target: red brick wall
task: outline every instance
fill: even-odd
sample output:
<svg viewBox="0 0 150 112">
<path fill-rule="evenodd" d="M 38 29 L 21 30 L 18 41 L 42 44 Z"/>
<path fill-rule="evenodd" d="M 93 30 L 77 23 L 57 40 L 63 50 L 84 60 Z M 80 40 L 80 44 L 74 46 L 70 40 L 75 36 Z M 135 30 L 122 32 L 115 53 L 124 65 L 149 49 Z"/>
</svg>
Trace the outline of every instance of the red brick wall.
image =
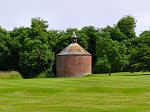
<svg viewBox="0 0 150 112">
<path fill-rule="evenodd" d="M 78 76 L 86 75 L 87 74 L 91 74 L 92 72 L 92 63 L 91 56 L 87 55 L 88 56 L 84 55 L 70 55 L 65 56 L 57 56 L 57 76 L 60 77 Z"/>
</svg>

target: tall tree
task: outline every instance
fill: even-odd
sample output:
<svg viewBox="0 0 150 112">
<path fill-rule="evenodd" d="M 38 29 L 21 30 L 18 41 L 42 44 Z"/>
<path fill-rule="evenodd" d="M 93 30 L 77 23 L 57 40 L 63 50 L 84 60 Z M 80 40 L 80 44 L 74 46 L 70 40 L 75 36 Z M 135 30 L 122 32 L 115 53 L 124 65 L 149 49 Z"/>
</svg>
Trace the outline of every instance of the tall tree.
<svg viewBox="0 0 150 112">
<path fill-rule="evenodd" d="M 136 45 L 134 49 L 132 51 L 130 56 L 131 70 L 134 71 L 150 71 L 150 31 L 144 31 L 140 36 L 140 37 L 136 39 Z"/>
<path fill-rule="evenodd" d="M 13 70 L 14 66 L 12 63 L 13 59 L 12 61 L 11 53 L 11 49 L 9 48 L 11 48 L 11 44 L 12 40 L 10 37 L 9 32 L 4 29 L 5 28 L 0 27 L 0 70 Z"/>
<path fill-rule="evenodd" d="M 38 74 L 43 71 L 50 71 L 48 72 L 52 73 L 52 67 L 54 59 L 54 55 L 52 51 L 52 47 L 49 45 L 48 36 L 49 36 L 47 32 L 48 25 L 47 22 L 40 18 L 33 18 L 31 22 L 31 31 L 29 36 L 30 37 L 25 40 L 25 48 L 21 53 L 20 51 L 19 58 L 20 56 L 19 62 L 20 72 L 22 73 L 24 78 L 36 77 L 37 75 Z"/>
<path fill-rule="evenodd" d="M 96 72 L 109 72 L 109 74 L 110 76 L 110 72 L 115 72 L 122 71 L 124 67 L 125 66 L 129 63 L 128 62 L 126 55 L 126 47 L 121 43 L 120 43 L 117 41 L 112 40 L 111 37 L 110 33 L 105 31 L 106 32 L 101 31 L 101 32 L 97 34 L 96 52 L 97 59 L 96 66 Z"/>
<path fill-rule="evenodd" d="M 20 72 L 19 62 L 20 56 L 19 58 L 19 53 L 25 49 L 25 41 L 29 36 L 30 32 L 30 28 L 26 27 L 22 27 L 18 28 L 14 28 L 13 31 L 10 31 L 10 36 L 12 40 L 11 43 L 11 49 L 10 47 L 11 52 L 11 56 L 13 61 L 14 67 L 15 70 L 19 70 Z"/>
</svg>

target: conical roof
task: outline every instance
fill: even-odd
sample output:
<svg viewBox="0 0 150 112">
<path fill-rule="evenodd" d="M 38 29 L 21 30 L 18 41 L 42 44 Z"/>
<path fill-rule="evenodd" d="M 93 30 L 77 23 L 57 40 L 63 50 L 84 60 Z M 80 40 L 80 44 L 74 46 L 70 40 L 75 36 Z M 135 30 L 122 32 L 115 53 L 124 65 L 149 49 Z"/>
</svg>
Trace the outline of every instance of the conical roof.
<svg viewBox="0 0 150 112">
<path fill-rule="evenodd" d="M 84 49 L 77 43 L 73 43 L 69 45 L 65 48 L 65 49 L 61 51 L 58 55 L 92 55 Z"/>
<path fill-rule="evenodd" d="M 91 55 L 91 54 L 81 47 L 77 42 L 77 37 L 75 33 L 76 32 L 73 32 L 72 37 L 72 44 L 68 45 L 65 49 L 61 51 L 58 55 Z"/>
</svg>

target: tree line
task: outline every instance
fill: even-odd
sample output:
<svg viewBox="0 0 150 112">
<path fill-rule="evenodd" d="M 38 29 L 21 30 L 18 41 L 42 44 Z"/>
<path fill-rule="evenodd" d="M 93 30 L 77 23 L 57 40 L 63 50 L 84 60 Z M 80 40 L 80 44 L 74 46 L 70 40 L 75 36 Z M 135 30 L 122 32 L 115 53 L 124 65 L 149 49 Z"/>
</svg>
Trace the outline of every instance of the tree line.
<svg viewBox="0 0 150 112">
<path fill-rule="evenodd" d="M 61 51 L 68 45 L 71 43 L 71 35 L 74 30 L 78 36 L 78 43 L 89 52 L 92 54 L 92 67 L 93 73 L 107 73 L 127 71 L 133 72 L 140 71 L 150 71 L 150 31 L 146 31 L 142 32 L 139 36 L 136 36 L 135 29 L 136 25 L 136 21 L 134 17 L 130 16 L 125 16 L 119 20 L 116 24 L 112 26 L 108 26 L 104 28 L 97 28 L 93 26 L 86 26 L 80 29 L 73 28 L 69 28 L 65 31 L 59 30 L 48 30 L 48 22 L 40 18 L 31 18 L 31 27 L 23 27 L 15 28 L 11 31 L 8 31 L 1 27 L 0 28 L 0 71 L 10 71 L 14 70 L 20 72 L 24 78 L 32 78 L 37 76 L 43 71 L 50 75 L 56 76 L 56 55 Z"/>
</svg>

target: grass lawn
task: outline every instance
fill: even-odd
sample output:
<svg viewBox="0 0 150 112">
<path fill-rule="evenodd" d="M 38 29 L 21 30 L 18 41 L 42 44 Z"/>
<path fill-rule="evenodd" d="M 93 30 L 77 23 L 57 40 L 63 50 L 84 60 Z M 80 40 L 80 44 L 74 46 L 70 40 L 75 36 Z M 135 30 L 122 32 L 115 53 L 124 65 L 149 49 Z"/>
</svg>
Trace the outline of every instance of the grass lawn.
<svg viewBox="0 0 150 112">
<path fill-rule="evenodd" d="M 115 73 L 110 77 L 107 75 L 99 75 L 91 76 L 76 78 L 61 78 L 39 79 L 0 79 L 0 112 L 150 112 L 150 75 L 146 75 L 145 73 Z"/>
</svg>

